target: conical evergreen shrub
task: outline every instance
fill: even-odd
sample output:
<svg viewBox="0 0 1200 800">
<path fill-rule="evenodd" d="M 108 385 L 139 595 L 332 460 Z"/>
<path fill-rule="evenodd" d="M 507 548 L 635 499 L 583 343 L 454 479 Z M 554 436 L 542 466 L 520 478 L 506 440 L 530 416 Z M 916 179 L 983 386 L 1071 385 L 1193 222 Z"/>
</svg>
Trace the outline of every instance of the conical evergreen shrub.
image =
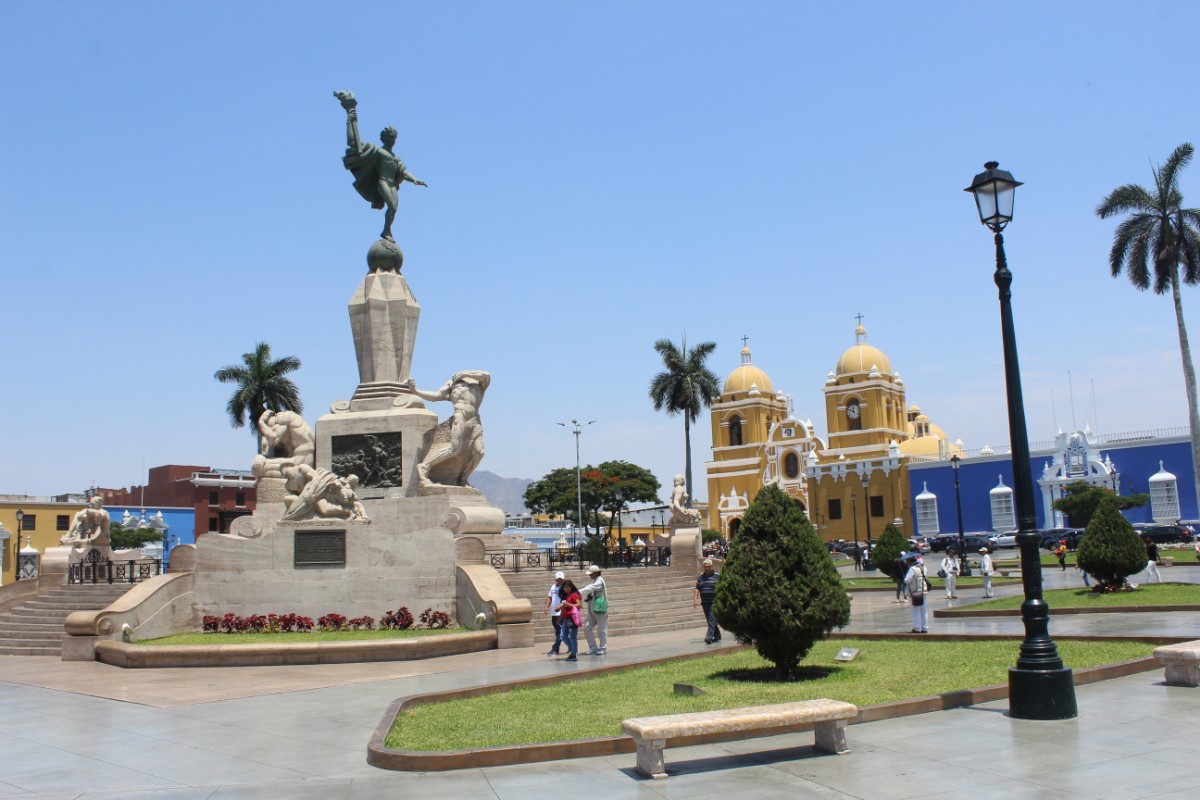
<svg viewBox="0 0 1200 800">
<path fill-rule="evenodd" d="M 907 540 L 893 523 L 888 523 L 877 542 L 872 556 L 873 562 L 878 569 L 893 580 L 899 582 L 903 579 L 905 568 L 897 562 L 900 555 L 909 550 L 909 544 Z"/>
<path fill-rule="evenodd" d="M 844 627 L 850 620 L 850 604 L 835 567 L 823 542 L 798 506 L 774 484 L 762 489 L 747 511 L 733 541 L 718 584 L 713 610 L 718 623 L 744 644 L 753 645 L 763 658 L 773 663 L 781 681 L 792 676 L 802 658 L 835 627 Z"/>
<path fill-rule="evenodd" d="M 1132 526 L 1119 511 L 1116 500 L 1110 497 L 1101 500 L 1077 549 L 1077 559 L 1079 566 L 1097 581 L 1097 591 L 1108 592 L 1115 591 L 1124 586 L 1127 577 L 1144 569 L 1148 559 L 1145 545 Z"/>
</svg>

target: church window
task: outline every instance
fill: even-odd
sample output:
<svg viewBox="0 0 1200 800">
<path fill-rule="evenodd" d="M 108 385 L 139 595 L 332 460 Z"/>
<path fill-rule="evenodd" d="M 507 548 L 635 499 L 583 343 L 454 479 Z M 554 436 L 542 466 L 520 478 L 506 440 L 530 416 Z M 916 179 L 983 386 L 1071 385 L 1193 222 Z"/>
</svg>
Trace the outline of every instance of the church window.
<svg viewBox="0 0 1200 800">
<path fill-rule="evenodd" d="M 840 520 L 842 517 L 842 507 L 840 499 L 828 499 L 828 516 L 830 520 Z"/>
<path fill-rule="evenodd" d="M 733 416 L 729 422 L 729 442 L 730 446 L 739 446 L 743 444 L 742 420 L 740 416 Z"/>
<path fill-rule="evenodd" d="M 784 462 L 784 474 L 789 479 L 795 479 L 799 473 L 799 459 L 795 452 L 789 452 L 785 455 Z"/>
<path fill-rule="evenodd" d="M 871 516 L 874 517 L 880 518 L 884 517 L 884 497 L 881 495 L 874 495 L 869 498 Z"/>
</svg>

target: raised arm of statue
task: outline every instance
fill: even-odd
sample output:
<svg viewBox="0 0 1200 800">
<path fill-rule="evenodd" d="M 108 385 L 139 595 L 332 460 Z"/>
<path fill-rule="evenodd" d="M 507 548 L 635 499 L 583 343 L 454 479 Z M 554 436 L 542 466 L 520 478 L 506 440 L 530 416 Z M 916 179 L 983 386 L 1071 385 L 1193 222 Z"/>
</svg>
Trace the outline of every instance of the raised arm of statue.
<svg viewBox="0 0 1200 800">
<path fill-rule="evenodd" d="M 357 101 L 353 93 L 345 90 L 336 90 L 333 94 L 340 101 L 342 106 L 347 111 L 347 147 L 357 152 L 362 152 L 361 138 L 359 134 L 356 109 Z"/>
<path fill-rule="evenodd" d="M 435 391 L 420 390 L 415 385 L 415 380 L 411 377 L 401 385 L 408 391 L 422 399 L 432 402 L 444 401 L 450 399 L 450 393 L 453 383 L 453 379 L 449 380 L 441 387 Z"/>
</svg>

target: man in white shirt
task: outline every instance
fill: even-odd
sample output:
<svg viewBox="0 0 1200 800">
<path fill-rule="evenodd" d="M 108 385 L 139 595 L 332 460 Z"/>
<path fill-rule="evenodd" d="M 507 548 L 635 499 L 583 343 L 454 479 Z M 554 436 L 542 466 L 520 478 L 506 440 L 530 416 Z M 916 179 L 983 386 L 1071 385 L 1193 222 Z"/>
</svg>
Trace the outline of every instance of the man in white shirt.
<svg viewBox="0 0 1200 800">
<path fill-rule="evenodd" d="M 993 564 L 988 548 L 984 547 L 978 551 L 982 554 L 980 562 L 980 572 L 983 579 L 984 587 L 984 598 L 990 598 L 994 596 L 992 591 L 991 582 L 991 577 L 994 571 Z"/>
<path fill-rule="evenodd" d="M 589 648 L 585 655 L 602 655 L 606 654 L 607 636 L 607 607 L 603 613 L 595 610 L 596 601 L 600 598 L 604 598 L 604 604 L 607 605 L 606 586 L 599 565 L 592 564 L 588 571 L 592 582 L 581 589 L 581 596 L 587 602 L 588 612 L 583 628 Z"/>
<path fill-rule="evenodd" d="M 957 599 L 956 590 L 956 582 L 957 578 L 960 573 L 960 565 L 957 556 L 957 551 L 953 548 L 949 548 L 941 563 L 941 571 L 945 573 L 944 577 L 945 583 L 946 599 Z"/>
</svg>

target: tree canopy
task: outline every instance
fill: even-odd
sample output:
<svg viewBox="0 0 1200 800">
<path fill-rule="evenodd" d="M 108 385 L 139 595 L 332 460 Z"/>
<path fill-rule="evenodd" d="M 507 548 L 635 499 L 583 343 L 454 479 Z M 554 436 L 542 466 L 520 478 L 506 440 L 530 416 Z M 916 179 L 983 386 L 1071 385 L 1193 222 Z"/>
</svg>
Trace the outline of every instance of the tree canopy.
<svg viewBox="0 0 1200 800">
<path fill-rule="evenodd" d="M 898 561 L 902 553 L 908 550 L 909 543 L 893 523 L 888 523 L 876 543 L 872 555 L 872 561 L 881 572 L 899 583 L 903 578 L 904 570 Z"/>
<path fill-rule="evenodd" d="M 1079 567 L 1096 579 L 1098 591 L 1105 592 L 1118 590 L 1124 585 L 1127 577 L 1144 569 L 1148 560 L 1146 546 L 1131 525 L 1121 514 L 1114 497 L 1108 497 L 1101 500 L 1077 548 L 1077 559 Z"/>
<path fill-rule="evenodd" d="M 733 541 L 719 580 L 712 610 L 718 622 L 742 643 L 753 645 L 761 656 L 775 664 L 777 678 L 784 680 L 794 676 L 800 660 L 835 627 L 844 627 L 850 621 L 850 605 L 836 568 L 821 539 L 798 505 L 773 483 L 763 488 L 752 502 Z"/>
<path fill-rule="evenodd" d="M 697 420 L 702 409 L 709 407 L 720 395 L 720 380 L 704 363 L 716 348 L 715 342 L 705 342 L 688 350 L 685 338 L 680 349 L 667 339 L 660 339 L 653 346 L 662 358 L 665 369 L 653 377 L 649 387 L 649 396 L 656 411 L 666 411 L 669 416 L 683 415 L 685 431 L 685 484 L 689 508 L 694 499 L 691 463 L 690 425 Z"/>
<path fill-rule="evenodd" d="M 1094 486 L 1080 480 L 1065 487 L 1063 497 L 1053 502 L 1053 508 L 1067 515 L 1072 527 L 1087 528 L 1100 502 L 1106 498 L 1112 498 L 1118 511 L 1146 505 L 1149 501 L 1149 494 L 1136 494 L 1128 496 L 1117 496 L 1108 488 Z"/>
<path fill-rule="evenodd" d="M 1193 146 L 1185 142 L 1175 149 L 1162 166 L 1153 168 L 1154 188 L 1150 190 L 1136 184 L 1126 184 L 1112 191 L 1097 207 L 1096 214 L 1103 219 L 1120 215 L 1128 215 L 1116 228 L 1109 256 L 1110 273 L 1115 278 L 1124 272 L 1135 287 L 1144 291 L 1152 285 L 1155 293 L 1162 294 L 1170 290 L 1174 306 L 1188 408 L 1196 493 L 1200 497 L 1200 400 L 1197 396 L 1196 377 L 1182 309 L 1179 268 L 1183 267 L 1182 281 L 1190 286 L 1200 282 L 1200 209 L 1183 208 L 1183 197 L 1178 185 L 1179 174 L 1192 158 Z"/>
<path fill-rule="evenodd" d="M 562 514 L 586 529 L 593 523 L 599 533 L 604 515 L 613 517 L 626 510 L 631 503 L 647 503 L 658 502 L 659 481 L 649 470 L 625 461 L 615 460 L 601 463 L 598 467 L 590 465 L 580 470 L 579 491 L 584 520 L 578 520 L 576 497 L 576 470 L 570 467 L 557 468 L 528 486 L 524 494 L 525 505 L 534 513 Z"/>
<path fill-rule="evenodd" d="M 252 353 L 242 354 L 242 364 L 230 365 L 217 370 L 213 377 L 219 382 L 236 384 L 235 390 L 227 403 L 226 409 L 233 427 L 238 428 L 246 426 L 248 414 L 252 436 L 258 439 L 257 423 L 266 407 L 278 411 L 290 410 L 299 413 L 303 411 L 297 386 L 287 375 L 301 368 L 300 358 L 286 356 L 272 361 L 270 346 L 264 342 L 259 342 Z"/>
</svg>

